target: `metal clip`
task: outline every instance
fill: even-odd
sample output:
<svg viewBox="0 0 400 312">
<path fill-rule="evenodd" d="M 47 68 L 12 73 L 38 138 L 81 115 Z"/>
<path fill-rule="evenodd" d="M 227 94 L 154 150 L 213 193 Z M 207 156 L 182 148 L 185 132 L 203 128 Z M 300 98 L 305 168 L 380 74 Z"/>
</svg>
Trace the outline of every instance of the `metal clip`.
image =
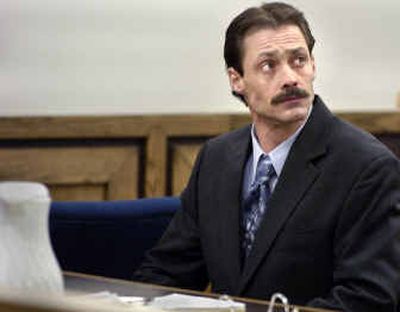
<svg viewBox="0 0 400 312">
<path fill-rule="evenodd" d="M 274 312 L 275 306 L 277 304 L 281 304 L 284 312 L 290 312 L 291 308 L 290 310 L 289 302 L 286 296 L 280 293 L 274 293 L 271 297 L 269 306 L 267 312 Z M 298 312 L 298 310 L 295 306 L 292 310 L 292 312 Z"/>
</svg>

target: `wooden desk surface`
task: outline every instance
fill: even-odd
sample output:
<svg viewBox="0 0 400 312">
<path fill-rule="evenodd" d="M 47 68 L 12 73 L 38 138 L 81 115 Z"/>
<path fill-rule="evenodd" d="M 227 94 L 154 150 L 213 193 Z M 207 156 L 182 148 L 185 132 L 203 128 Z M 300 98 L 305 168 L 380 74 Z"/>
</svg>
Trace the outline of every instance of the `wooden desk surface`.
<svg viewBox="0 0 400 312">
<path fill-rule="evenodd" d="M 69 272 L 64 272 L 65 287 L 67 291 L 74 291 L 87 293 L 94 292 L 109 291 L 117 294 L 121 296 L 139 296 L 147 298 L 152 298 L 157 296 L 161 296 L 173 293 L 178 293 L 211 297 L 219 297 L 218 294 L 207 293 L 162 286 L 114 279 L 77 273 Z M 235 301 L 238 301 L 246 303 L 246 312 L 266 312 L 268 308 L 268 302 L 266 301 L 247 298 L 240 298 L 234 297 Z M 312 308 L 298 307 L 299 312 L 329 312 L 326 310 Z"/>
</svg>

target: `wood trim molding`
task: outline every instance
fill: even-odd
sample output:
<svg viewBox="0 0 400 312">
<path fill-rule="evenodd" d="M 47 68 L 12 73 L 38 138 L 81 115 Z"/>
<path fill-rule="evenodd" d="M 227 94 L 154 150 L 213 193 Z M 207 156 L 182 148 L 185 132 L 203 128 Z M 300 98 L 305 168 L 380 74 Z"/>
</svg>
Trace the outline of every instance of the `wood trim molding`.
<svg viewBox="0 0 400 312">
<path fill-rule="evenodd" d="M 86 138 L 114 138 L 147 137 L 157 129 L 167 136 L 213 136 L 234 129 L 250 122 L 250 116 L 246 114 L 235 114 L 203 115 L 182 115 L 118 116 L 106 117 L 102 116 L 80 117 L 0 117 L 0 140 L 19 139 L 50 139 L 55 138 L 59 139 Z M 370 132 L 379 132 L 383 131 L 400 132 L 400 110 L 392 112 L 371 112 L 337 113 L 338 116 Z"/>
</svg>

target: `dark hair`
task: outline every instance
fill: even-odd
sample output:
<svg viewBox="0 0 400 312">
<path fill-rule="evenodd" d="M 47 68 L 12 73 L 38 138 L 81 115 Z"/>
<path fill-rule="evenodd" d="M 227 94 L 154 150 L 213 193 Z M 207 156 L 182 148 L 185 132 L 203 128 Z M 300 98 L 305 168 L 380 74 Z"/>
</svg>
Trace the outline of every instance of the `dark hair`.
<svg viewBox="0 0 400 312">
<path fill-rule="evenodd" d="M 247 9 L 237 16 L 233 20 L 227 28 L 225 36 L 224 55 L 226 66 L 227 68 L 232 67 L 241 75 L 243 75 L 242 59 L 243 57 L 243 48 L 242 44 L 244 39 L 249 32 L 258 30 L 264 28 L 277 28 L 286 25 L 294 25 L 299 27 L 305 38 L 310 53 L 311 55 L 315 40 L 312 34 L 307 21 L 301 11 L 290 5 L 279 2 L 273 2 L 271 3 L 265 3 L 258 7 L 252 7 Z M 243 97 L 237 94 L 233 95 L 239 96 L 243 101 Z"/>
</svg>

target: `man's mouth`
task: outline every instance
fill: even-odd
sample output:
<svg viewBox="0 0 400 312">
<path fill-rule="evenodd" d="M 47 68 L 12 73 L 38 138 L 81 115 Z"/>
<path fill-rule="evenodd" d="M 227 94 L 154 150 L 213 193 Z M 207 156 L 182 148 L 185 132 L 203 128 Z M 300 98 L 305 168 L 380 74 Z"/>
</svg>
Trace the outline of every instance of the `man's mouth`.
<svg viewBox="0 0 400 312">
<path fill-rule="evenodd" d="M 295 96 L 288 96 L 290 97 L 286 97 L 282 99 L 282 102 L 286 102 L 299 100 L 305 97 Z"/>
</svg>

